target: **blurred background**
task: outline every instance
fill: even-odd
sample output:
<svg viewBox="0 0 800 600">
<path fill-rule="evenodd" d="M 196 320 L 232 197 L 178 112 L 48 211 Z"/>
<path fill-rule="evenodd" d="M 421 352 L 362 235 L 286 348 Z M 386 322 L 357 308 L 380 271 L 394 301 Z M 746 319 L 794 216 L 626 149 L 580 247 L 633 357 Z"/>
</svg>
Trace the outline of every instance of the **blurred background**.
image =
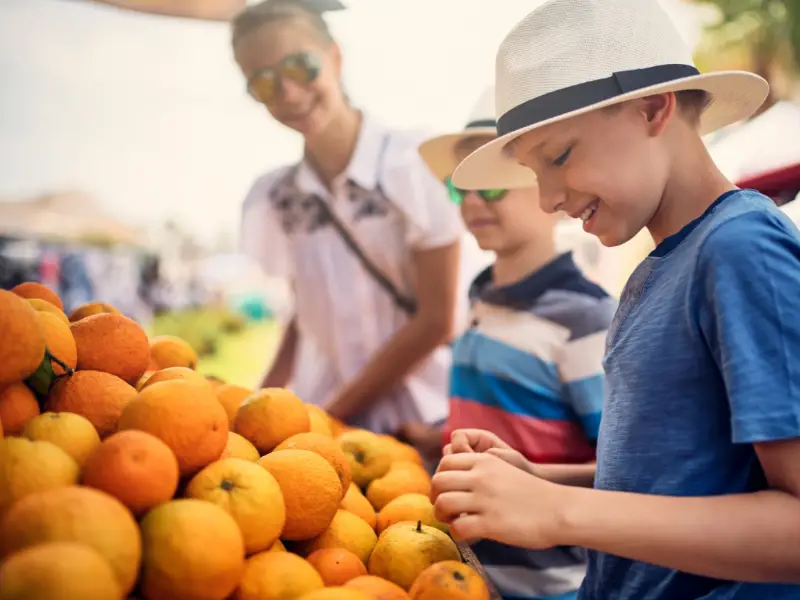
<svg viewBox="0 0 800 600">
<path fill-rule="evenodd" d="M 93 299 L 108 302 L 145 325 L 151 334 L 172 333 L 190 341 L 202 358 L 198 370 L 245 386 L 255 386 L 272 355 L 281 318 L 291 309 L 283 283 L 264 278 L 257 267 L 236 253 L 240 205 L 250 185 L 262 172 L 299 159 L 300 139 L 277 124 L 247 94 L 230 49 L 227 18 L 246 2 L 237 0 L 1 0 L 0 15 L 0 289 L 28 280 L 41 281 L 60 293 L 67 311 Z M 508 30 L 541 1 L 511 0 L 489 3 L 484 0 L 346 0 L 347 9 L 327 17 L 345 55 L 345 84 L 352 100 L 389 124 L 437 132 L 460 129 L 477 96 L 493 79 L 494 51 Z M 659 0 L 680 27 L 701 69 L 740 68 L 758 72 L 772 83 L 772 95 L 754 118 L 714 134 L 706 141 L 724 171 L 741 186 L 763 190 L 794 217 L 800 204 L 792 202 L 800 190 L 800 7 L 798 0 Z M 571 248 L 593 278 L 615 294 L 652 245 L 645 234 L 614 250 L 602 248 L 575 223 L 565 223 L 559 237 L 563 248 Z"/>
</svg>

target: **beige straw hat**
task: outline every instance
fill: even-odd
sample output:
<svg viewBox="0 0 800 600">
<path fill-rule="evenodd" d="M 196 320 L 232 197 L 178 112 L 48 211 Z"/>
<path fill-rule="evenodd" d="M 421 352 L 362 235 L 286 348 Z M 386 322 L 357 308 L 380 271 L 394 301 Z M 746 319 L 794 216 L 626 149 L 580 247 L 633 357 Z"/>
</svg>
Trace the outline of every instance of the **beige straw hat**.
<svg viewBox="0 0 800 600">
<path fill-rule="evenodd" d="M 701 116 L 700 133 L 706 134 L 750 116 L 761 106 L 768 93 L 768 83 L 753 73 L 741 71 L 724 71 L 701 74 L 693 63 L 691 52 L 672 21 L 657 0 L 549 0 L 528 15 L 514 27 L 501 44 L 496 57 L 496 109 L 498 138 L 477 149 L 458 166 L 453 175 L 454 184 L 463 189 L 521 188 L 530 186 L 535 179 L 533 172 L 519 165 L 504 148 L 512 140 L 534 129 L 613 104 L 654 94 L 687 90 L 702 90 L 709 93 L 711 101 Z"/>
<path fill-rule="evenodd" d="M 477 136 L 496 136 L 495 97 L 494 87 L 489 87 L 482 94 L 474 107 L 462 132 L 438 136 L 427 140 L 419 146 L 420 155 L 437 178 L 441 181 L 452 175 L 458 164 L 455 152 L 457 146 L 462 140 Z"/>
</svg>

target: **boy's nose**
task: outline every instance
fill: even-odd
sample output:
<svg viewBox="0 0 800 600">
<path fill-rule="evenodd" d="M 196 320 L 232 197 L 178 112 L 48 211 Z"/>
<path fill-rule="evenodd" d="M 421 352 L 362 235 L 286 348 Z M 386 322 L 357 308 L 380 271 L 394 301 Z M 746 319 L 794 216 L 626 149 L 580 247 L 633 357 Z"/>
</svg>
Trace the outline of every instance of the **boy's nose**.
<svg viewBox="0 0 800 600">
<path fill-rule="evenodd" d="M 539 200 L 541 209 L 547 213 L 555 213 L 562 209 L 566 200 L 566 193 L 562 185 L 558 185 L 551 181 L 546 181 L 539 178 Z"/>
</svg>

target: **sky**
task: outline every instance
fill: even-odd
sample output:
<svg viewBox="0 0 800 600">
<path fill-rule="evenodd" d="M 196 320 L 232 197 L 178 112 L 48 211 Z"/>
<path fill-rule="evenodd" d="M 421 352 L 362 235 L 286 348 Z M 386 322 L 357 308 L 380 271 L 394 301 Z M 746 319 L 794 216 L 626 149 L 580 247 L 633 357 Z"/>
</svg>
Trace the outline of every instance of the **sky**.
<svg viewBox="0 0 800 600">
<path fill-rule="evenodd" d="M 105 211 L 134 226 L 152 227 L 171 218 L 206 244 L 236 234 L 240 205 L 250 185 L 259 174 L 297 159 L 301 148 L 300 138 L 271 120 L 268 114 L 245 93 L 243 80 L 232 58 L 227 25 L 134 13 L 99 4 L 69 0 L 0 0 L 0 200 L 19 200 L 47 192 L 78 191 L 93 195 Z M 345 84 L 354 103 L 391 125 L 437 132 L 460 129 L 479 93 L 492 82 L 495 50 L 509 29 L 542 0 L 345 0 L 348 10 L 330 15 L 329 21 L 345 55 Z M 684 0 L 661 0 L 690 44 L 696 44 L 700 34 L 699 17 Z"/>
</svg>

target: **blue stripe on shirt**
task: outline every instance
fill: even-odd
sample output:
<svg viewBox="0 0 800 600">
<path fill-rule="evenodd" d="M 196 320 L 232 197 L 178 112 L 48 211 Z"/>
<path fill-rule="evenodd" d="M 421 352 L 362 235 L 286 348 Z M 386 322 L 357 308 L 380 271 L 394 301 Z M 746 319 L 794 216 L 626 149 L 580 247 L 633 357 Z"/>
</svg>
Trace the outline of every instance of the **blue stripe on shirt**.
<svg viewBox="0 0 800 600">
<path fill-rule="evenodd" d="M 508 380 L 515 381 L 524 386 L 530 381 L 538 386 L 545 386 L 556 390 L 562 383 L 555 365 L 500 341 L 492 338 L 476 330 L 469 330 L 463 334 L 456 343 L 453 352 L 453 365 L 478 366 L 483 372 Z"/>
<path fill-rule="evenodd" d="M 575 418 L 569 406 L 563 403 L 557 392 L 531 382 L 526 386 L 488 374 L 466 366 L 454 366 L 451 373 L 451 396 L 469 400 L 514 414 L 541 419 L 569 421 Z"/>
</svg>

